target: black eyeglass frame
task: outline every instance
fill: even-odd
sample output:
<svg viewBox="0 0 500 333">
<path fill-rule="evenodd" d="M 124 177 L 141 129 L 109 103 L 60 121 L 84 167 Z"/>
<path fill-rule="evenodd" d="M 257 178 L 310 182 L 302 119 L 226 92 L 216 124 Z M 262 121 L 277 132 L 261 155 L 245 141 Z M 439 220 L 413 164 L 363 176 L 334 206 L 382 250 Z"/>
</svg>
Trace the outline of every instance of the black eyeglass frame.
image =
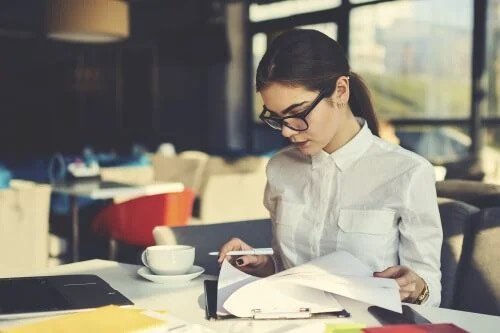
<svg viewBox="0 0 500 333">
<path fill-rule="evenodd" d="M 259 117 L 264 123 L 273 129 L 281 131 L 284 125 L 289 128 L 295 131 L 305 131 L 310 127 L 306 119 L 309 114 L 317 105 L 322 100 L 329 95 L 327 91 L 321 91 L 309 107 L 305 110 L 301 112 L 288 116 L 283 117 L 273 116 L 265 116 L 265 112 L 272 112 L 264 107 Z M 306 125 L 306 129 L 298 129 L 294 128 L 284 120 L 291 118 L 297 118 L 302 120 Z M 274 121 L 280 125 L 280 128 L 273 127 L 267 120 L 271 120 Z"/>
</svg>

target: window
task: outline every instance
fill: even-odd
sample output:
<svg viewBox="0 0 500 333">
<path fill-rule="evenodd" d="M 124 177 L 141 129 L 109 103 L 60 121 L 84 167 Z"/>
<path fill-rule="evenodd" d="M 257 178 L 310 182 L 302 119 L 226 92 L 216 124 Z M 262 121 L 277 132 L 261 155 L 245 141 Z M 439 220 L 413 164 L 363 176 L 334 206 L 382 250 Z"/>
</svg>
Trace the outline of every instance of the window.
<svg viewBox="0 0 500 333">
<path fill-rule="evenodd" d="M 500 93 L 500 19 L 500 0 L 489 1 L 489 5 L 487 21 L 487 60 L 488 80 L 487 84 L 489 93 L 488 98 L 488 105 L 487 116 L 500 116 L 500 105 L 499 101 Z M 500 146 L 500 136 L 497 141 Z"/>
<path fill-rule="evenodd" d="M 499 101 L 500 95 L 500 0 L 492 0 L 488 2 L 487 23 L 487 32 L 486 41 L 487 51 L 486 59 L 487 77 L 485 85 L 488 92 L 488 100 L 486 112 L 486 118 L 492 118 L 500 116 L 500 105 Z M 498 182 L 500 179 L 500 130 L 497 126 L 489 128 L 483 132 L 483 148 L 481 152 L 481 156 L 486 174 L 486 181 L 493 182 Z"/>
<path fill-rule="evenodd" d="M 397 128 L 395 133 L 399 140 L 399 144 L 406 149 L 417 152 L 434 164 L 440 164 L 452 161 L 457 161 L 467 157 L 471 143 L 471 140 L 467 133 L 467 128 L 462 127 L 442 126 L 403 126 Z"/>
<path fill-rule="evenodd" d="M 500 128 L 491 128 L 484 131 L 484 146 L 481 152 L 481 157 L 483 166 L 486 176 L 485 181 L 490 182 L 498 183 L 500 180 Z"/>
<path fill-rule="evenodd" d="M 253 48 L 253 66 L 252 77 L 251 79 L 254 84 L 252 86 L 252 94 L 254 97 L 253 101 L 254 111 L 253 116 L 254 114 L 254 121 L 259 121 L 259 115 L 262 110 L 263 102 L 260 94 L 255 91 L 255 80 L 257 68 L 260 60 L 266 52 L 268 43 L 267 42 L 267 35 L 264 33 L 258 33 L 253 36 L 252 44 Z"/>
<path fill-rule="evenodd" d="M 349 58 L 352 69 L 363 77 L 372 93 L 376 111 L 389 141 L 400 141 L 401 145 L 422 155 L 435 164 L 445 164 L 456 173 L 463 161 L 477 164 L 480 155 L 487 181 L 500 182 L 500 0 L 477 1 L 472 0 L 396 0 L 389 1 L 367 0 L 332 1 L 322 0 L 283 0 L 274 2 L 270 0 L 265 5 L 250 4 L 250 19 L 254 32 L 254 71 L 272 38 L 284 30 L 299 25 L 321 31 L 335 39 L 339 36 L 343 47 L 349 51 Z M 479 105 L 481 120 L 481 141 L 477 136 L 476 107 L 471 107 L 474 101 L 474 106 Z M 261 110 L 262 102 L 255 94 L 253 111 L 256 119 Z M 473 31 L 480 32 L 486 23 L 486 35 L 473 35 Z M 260 136 L 261 131 L 255 120 L 251 125 Z M 473 84 L 472 75 L 480 76 L 480 84 Z M 471 177 L 464 168 L 463 173 L 452 177 Z M 486 45 L 486 58 L 484 69 L 481 60 Z M 488 93 L 483 97 L 483 91 Z"/>
<path fill-rule="evenodd" d="M 379 115 L 384 118 L 467 118 L 470 113 L 472 42 L 472 0 L 426 0 L 414 1 L 402 0 L 358 7 L 351 10 L 349 51 L 352 70 L 364 76 L 372 93 L 376 109 Z"/>
<path fill-rule="evenodd" d="M 305 25 L 297 27 L 297 28 L 306 29 L 310 29 L 317 30 L 323 33 L 331 38 L 336 40 L 337 38 L 337 25 L 334 23 L 318 23 L 320 24 L 315 24 Z"/>
<path fill-rule="evenodd" d="M 307 13 L 336 7 L 340 5 L 341 0 L 289 0 L 285 1 L 281 1 L 267 4 L 251 4 L 249 10 L 250 21 L 256 22 L 279 18 L 286 17 L 298 14 Z"/>
<path fill-rule="evenodd" d="M 359 4 L 366 3 L 374 1 L 375 0 L 350 0 L 350 3 L 355 4 Z"/>
</svg>

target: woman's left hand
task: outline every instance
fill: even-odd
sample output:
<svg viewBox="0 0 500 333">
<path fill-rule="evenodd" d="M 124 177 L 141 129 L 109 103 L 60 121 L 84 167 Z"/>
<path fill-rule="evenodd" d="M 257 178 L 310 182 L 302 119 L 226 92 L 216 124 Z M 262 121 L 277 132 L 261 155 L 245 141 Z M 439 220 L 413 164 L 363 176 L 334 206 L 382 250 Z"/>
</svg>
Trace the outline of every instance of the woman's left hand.
<svg viewBox="0 0 500 333">
<path fill-rule="evenodd" d="M 411 269 L 405 266 L 396 265 L 388 268 L 381 272 L 375 272 L 373 277 L 388 278 L 392 278 L 396 280 L 400 287 L 400 296 L 401 300 L 407 302 L 414 303 L 417 298 L 421 293 L 425 286 L 425 281 Z"/>
</svg>

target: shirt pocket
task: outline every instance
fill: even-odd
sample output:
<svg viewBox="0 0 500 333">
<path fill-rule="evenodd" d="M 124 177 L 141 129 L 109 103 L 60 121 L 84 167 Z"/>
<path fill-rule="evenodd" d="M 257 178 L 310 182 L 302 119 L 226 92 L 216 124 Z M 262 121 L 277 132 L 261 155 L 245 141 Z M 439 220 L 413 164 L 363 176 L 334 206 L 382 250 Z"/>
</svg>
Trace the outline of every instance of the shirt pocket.
<svg viewBox="0 0 500 333">
<path fill-rule="evenodd" d="M 338 249 L 348 251 L 362 261 L 368 264 L 372 269 L 377 270 L 385 269 L 385 263 L 393 253 L 396 247 L 397 231 L 395 215 L 395 211 L 389 209 L 371 210 L 341 209 L 338 221 L 339 232 L 338 237 Z"/>
</svg>

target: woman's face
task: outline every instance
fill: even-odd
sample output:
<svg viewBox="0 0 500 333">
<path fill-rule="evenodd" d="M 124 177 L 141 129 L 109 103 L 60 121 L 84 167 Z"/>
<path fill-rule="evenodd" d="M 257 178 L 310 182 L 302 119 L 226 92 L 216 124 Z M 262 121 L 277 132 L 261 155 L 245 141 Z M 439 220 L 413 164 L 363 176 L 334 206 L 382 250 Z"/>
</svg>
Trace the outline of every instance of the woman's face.
<svg viewBox="0 0 500 333">
<path fill-rule="evenodd" d="M 304 154 L 309 155 L 313 155 L 323 149 L 328 152 L 328 146 L 332 145 L 335 140 L 336 135 L 342 127 L 346 117 L 345 106 L 338 108 L 338 103 L 343 103 L 347 104 L 348 96 L 347 78 L 343 81 L 341 77 L 337 82 L 337 86 L 334 94 L 321 100 L 307 116 L 306 120 L 309 126 L 307 130 L 303 131 L 296 131 L 285 126 L 284 125 L 281 132 L 283 136 L 287 138 Z M 300 86 L 290 86 L 279 83 L 272 83 L 260 91 L 265 107 L 279 117 L 288 116 L 301 112 L 307 109 L 316 98 L 319 93 L 315 91 L 310 91 Z"/>
</svg>

